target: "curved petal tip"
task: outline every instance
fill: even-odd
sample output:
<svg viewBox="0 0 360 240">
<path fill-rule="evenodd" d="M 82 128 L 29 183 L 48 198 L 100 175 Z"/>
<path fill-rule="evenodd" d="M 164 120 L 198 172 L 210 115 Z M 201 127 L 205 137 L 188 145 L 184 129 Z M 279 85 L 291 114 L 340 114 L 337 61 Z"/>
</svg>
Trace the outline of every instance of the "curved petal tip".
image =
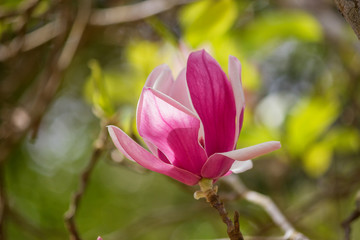
<svg viewBox="0 0 360 240">
<path fill-rule="evenodd" d="M 253 167 L 253 163 L 252 160 L 246 160 L 244 161 L 235 161 L 231 167 L 230 170 L 231 172 L 236 174 L 244 172 L 252 168 Z"/>
</svg>

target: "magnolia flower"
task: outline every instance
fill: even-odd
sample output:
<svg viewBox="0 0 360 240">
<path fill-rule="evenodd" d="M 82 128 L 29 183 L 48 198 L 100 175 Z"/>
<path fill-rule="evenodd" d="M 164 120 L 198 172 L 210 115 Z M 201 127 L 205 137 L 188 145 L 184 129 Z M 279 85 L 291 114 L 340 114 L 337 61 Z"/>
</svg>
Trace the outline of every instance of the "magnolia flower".
<svg viewBox="0 0 360 240">
<path fill-rule="evenodd" d="M 135 142 L 120 129 L 114 126 L 108 126 L 110 135 L 116 147 L 128 158 L 148 169 L 171 177 L 187 185 L 195 185 L 203 178 L 216 180 L 223 176 L 244 171 L 252 167 L 252 163 L 250 159 L 270 152 L 280 148 L 280 143 L 272 141 L 241 149 L 234 150 L 242 127 L 244 109 L 245 105 L 241 81 L 241 66 L 239 60 L 233 56 L 229 56 L 229 80 L 217 62 L 206 52 L 202 50 L 190 54 L 187 63 L 186 69 L 182 70 L 175 81 L 168 66 L 162 65 L 155 68 L 146 81 L 137 106 L 137 126 L 139 134 L 147 145 L 151 153 Z"/>
</svg>

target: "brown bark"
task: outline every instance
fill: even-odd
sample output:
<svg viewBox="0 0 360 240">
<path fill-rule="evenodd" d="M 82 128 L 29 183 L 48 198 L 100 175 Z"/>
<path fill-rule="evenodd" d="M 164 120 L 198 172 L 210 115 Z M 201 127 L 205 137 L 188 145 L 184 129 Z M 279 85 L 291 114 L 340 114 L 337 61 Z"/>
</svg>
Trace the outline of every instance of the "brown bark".
<svg viewBox="0 0 360 240">
<path fill-rule="evenodd" d="M 342 14 L 345 19 L 350 25 L 360 41 L 360 0 L 335 0 L 335 2 L 339 10 Z"/>
</svg>

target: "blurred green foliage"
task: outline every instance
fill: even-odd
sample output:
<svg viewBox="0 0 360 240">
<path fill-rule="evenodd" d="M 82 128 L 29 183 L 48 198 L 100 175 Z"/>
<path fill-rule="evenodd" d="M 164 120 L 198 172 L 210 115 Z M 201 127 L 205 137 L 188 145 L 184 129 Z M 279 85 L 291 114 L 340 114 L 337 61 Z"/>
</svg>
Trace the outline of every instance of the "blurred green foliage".
<svg viewBox="0 0 360 240">
<path fill-rule="evenodd" d="M 193 47 L 198 47 L 200 44 L 215 38 L 218 38 L 225 34 L 231 28 L 233 24 L 236 19 L 237 13 L 236 8 L 235 1 L 230 0 L 212 1 L 208 1 L 204 0 L 190 4 L 182 9 L 180 16 L 180 22 L 183 28 L 184 36 L 185 41 Z"/>
<path fill-rule="evenodd" d="M 113 26 L 106 32 L 88 38 L 76 56 L 65 77 L 65 83 L 56 101 L 44 118 L 37 139 L 32 143 L 26 137 L 6 165 L 6 185 L 10 206 L 14 211 L 6 228 L 9 239 L 66 239 L 68 235 L 63 224 L 63 215 L 67 208 L 71 194 L 78 184 L 78 177 L 90 157 L 93 142 L 99 130 L 99 118 L 109 118 L 117 114 L 119 125 L 129 134 L 136 137 L 135 116 L 136 105 L 147 76 L 156 66 L 166 63 L 173 69 L 174 77 L 186 65 L 185 52 L 204 47 L 215 57 L 226 72 L 229 54 L 238 57 L 242 64 L 242 80 L 247 102 L 243 128 L 238 144 L 239 148 L 271 140 L 281 140 L 283 148 L 277 152 L 254 160 L 254 168 L 240 176 L 249 187 L 272 197 L 296 226 L 312 239 L 339 239 L 342 234 L 339 223 L 352 211 L 354 194 L 359 185 L 354 183 L 359 172 L 360 141 L 359 112 L 360 98 L 358 93 L 360 70 L 357 64 L 360 58 L 353 48 L 357 42 L 354 36 L 340 35 L 334 43 L 318 18 L 301 8 L 289 9 L 269 1 L 202 0 L 171 10 L 171 14 L 164 14 L 124 26 L 120 25 Z M 104 240 L 117 239 L 208 239 L 225 237 L 225 229 L 215 212 L 203 202 L 194 200 L 192 194 L 195 188 L 188 188 L 156 173 L 140 173 L 122 164 L 128 159 L 114 160 L 114 152 L 110 150 L 104 154 L 91 177 L 91 182 L 83 198 L 76 220 L 84 239 L 94 239 L 101 234 Z M 227 203 L 230 212 L 240 210 L 242 231 L 246 235 L 282 235 L 263 210 L 253 204 L 240 200 Z M 357 221 L 353 226 L 353 240 L 360 237 L 360 225 Z M 1 3 L 2 7 L 17 7 L 20 1 L 6 1 Z M 0 32 L 8 31 L 10 25 L 0 24 Z M 39 14 L 48 7 L 45 2 L 39 9 Z M 222 184 L 220 193 L 229 190 Z M 117 33 L 125 32 L 119 40 Z M 355 94 L 348 93 L 353 87 Z"/>
<path fill-rule="evenodd" d="M 273 43 L 277 43 L 285 38 L 295 38 L 301 41 L 318 42 L 322 40 L 322 30 L 319 22 L 306 12 L 300 11 L 291 11 L 275 10 L 273 11 L 265 12 L 261 14 L 243 29 L 241 29 L 239 34 L 241 34 L 247 49 L 252 50 L 257 50 Z M 263 45 L 265 41 L 267 44 Z"/>
<path fill-rule="evenodd" d="M 4 0 L 3 2 L 2 0 L 1 7 L 5 9 L 9 9 L 16 8 L 21 4 L 22 0 Z"/>
</svg>

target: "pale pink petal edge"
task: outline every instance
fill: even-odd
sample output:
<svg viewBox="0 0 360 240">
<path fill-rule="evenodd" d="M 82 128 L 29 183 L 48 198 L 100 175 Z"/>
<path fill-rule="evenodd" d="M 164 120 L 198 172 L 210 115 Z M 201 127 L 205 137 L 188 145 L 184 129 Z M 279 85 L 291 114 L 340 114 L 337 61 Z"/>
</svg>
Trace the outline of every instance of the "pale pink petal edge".
<svg viewBox="0 0 360 240">
<path fill-rule="evenodd" d="M 180 72 L 173 85 L 171 89 L 167 95 L 177 101 L 190 110 L 194 112 L 196 112 L 192 104 L 190 95 L 186 79 L 186 68 L 183 68 Z"/>
<path fill-rule="evenodd" d="M 224 176 L 229 170 L 234 163 L 234 161 L 245 161 L 259 156 L 276 150 L 280 148 L 281 146 L 280 142 L 274 141 L 270 141 L 272 142 L 267 142 L 241 149 L 231 151 L 222 153 L 216 153 L 209 157 L 207 161 L 204 165 L 201 173 L 203 177 L 207 178 L 211 178 L 215 179 Z"/>
<path fill-rule="evenodd" d="M 237 174 L 244 172 L 252 168 L 253 168 L 253 164 L 252 160 L 246 160 L 244 161 L 235 161 L 231 167 L 230 170 L 232 173 Z"/>
<path fill-rule="evenodd" d="M 244 109 L 245 105 L 245 99 L 243 90 L 242 86 L 241 75 L 241 64 L 239 60 L 235 57 L 233 56 L 229 56 L 229 62 L 228 73 L 231 84 L 233 90 L 236 108 L 236 112 L 235 141 L 235 146 L 239 136 L 240 130 L 242 124 L 241 113 Z"/>
<path fill-rule="evenodd" d="M 144 86 L 145 88 L 147 87 L 152 88 L 164 93 L 164 94 L 168 94 L 171 90 L 174 83 L 174 79 L 173 78 L 172 73 L 168 65 L 164 64 L 162 64 L 154 69 L 149 75 L 146 81 Z"/>
<path fill-rule="evenodd" d="M 276 141 L 271 141 L 267 142 L 248 147 L 231 151 L 223 153 L 217 153 L 238 161 L 243 161 L 255 158 L 256 157 L 269 153 L 278 149 L 282 147 L 281 146 L 280 142 Z"/>
</svg>

